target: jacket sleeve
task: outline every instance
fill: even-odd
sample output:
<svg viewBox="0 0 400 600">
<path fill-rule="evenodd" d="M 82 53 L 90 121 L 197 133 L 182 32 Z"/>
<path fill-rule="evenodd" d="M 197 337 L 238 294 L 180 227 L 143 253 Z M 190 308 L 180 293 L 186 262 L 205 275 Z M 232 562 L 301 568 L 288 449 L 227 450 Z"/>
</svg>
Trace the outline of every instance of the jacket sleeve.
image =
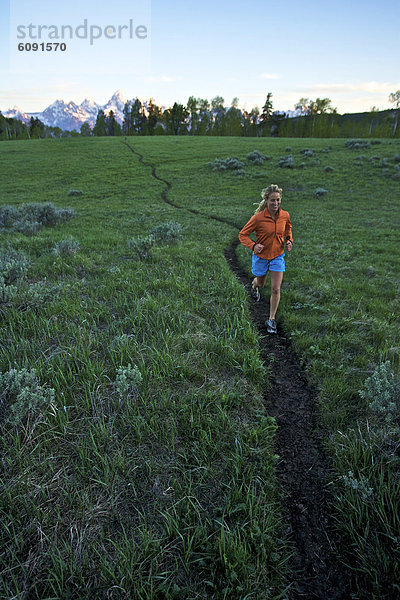
<svg viewBox="0 0 400 600">
<path fill-rule="evenodd" d="M 285 231 L 285 237 L 286 241 L 291 241 L 293 244 L 292 229 L 292 225 L 289 214 L 288 213 L 288 218 L 286 222 Z"/>
<path fill-rule="evenodd" d="M 255 242 L 249 237 L 251 233 L 255 231 L 256 225 L 255 216 L 253 215 L 240 232 L 238 236 L 241 243 L 245 246 L 252 250 L 254 246 Z"/>
</svg>

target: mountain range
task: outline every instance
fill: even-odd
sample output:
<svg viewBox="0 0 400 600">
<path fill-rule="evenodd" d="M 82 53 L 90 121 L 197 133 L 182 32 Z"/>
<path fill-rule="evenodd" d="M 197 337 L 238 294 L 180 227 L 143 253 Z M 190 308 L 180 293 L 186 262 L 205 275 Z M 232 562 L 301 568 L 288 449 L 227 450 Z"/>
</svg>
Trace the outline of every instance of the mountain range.
<svg viewBox="0 0 400 600">
<path fill-rule="evenodd" d="M 27 125 L 30 121 L 31 117 L 37 118 L 46 125 L 53 127 L 58 127 L 62 130 L 72 131 L 74 129 L 79 132 L 83 123 L 88 123 L 92 129 L 96 122 L 98 112 L 101 108 L 106 115 L 112 110 L 117 121 L 122 124 L 124 117 L 123 113 L 124 107 L 127 101 L 120 90 L 117 90 L 107 103 L 103 105 L 98 104 L 92 100 L 86 99 L 79 105 L 72 101 L 67 103 L 63 100 L 58 99 L 41 112 L 26 113 L 17 106 L 1 113 L 7 118 L 15 118 L 22 121 Z M 299 116 L 302 110 L 292 111 L 288 111 L 275 111 L 275 113 L 285 115 L 289 117 Z M 146 101 L 143 105 L 147 106 Z"/>
<path fill-rule="evenodd" d="M 122 125 L 123 117 L 123 111 L 126 101 L 121 91 L 117 90 L 105 105 L 100 105 L 92 100 L 86 99 L 79 105 L 72 101 L 67 103 L 63 100 L 57 100 L 50 105 L 41 112 L 26 113 L 17 106 L 1 113 L 7 118 L 15 118 L 28 124 L 31 117 L 37 118 L 46 125 L 62 129 L 71 131 L 75 129 L 79 132 L 82 124 L 86 122 L 92 127 L 95 125 L 97 115 L 100 108 L 107 114 L 112 110 L 117 121 Z"/>
</svg>

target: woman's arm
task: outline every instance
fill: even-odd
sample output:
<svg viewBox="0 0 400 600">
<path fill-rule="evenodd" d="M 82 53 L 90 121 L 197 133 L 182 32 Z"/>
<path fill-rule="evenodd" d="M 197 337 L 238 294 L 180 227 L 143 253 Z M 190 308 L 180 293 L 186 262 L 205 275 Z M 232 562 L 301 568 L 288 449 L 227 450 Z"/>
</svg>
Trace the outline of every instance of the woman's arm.
<svg viewBox="0 0 400 600">
<path fill-rule="evenodd" d="M 292 247 L 293 243 L 292 230 L 292 224 L 290 220 L 290 216 L 288 216 L 285 227 L 285 238 L 288 250 L 290 251 Z M 288 243 L 289 245 L 290 243 L 290 249 L 289 247 Z"/>
<path fill-rule="evenodd" d="M 239 233 L 238 237 L 241 243 L 245 246 L 252 250 L 254 249 L 255 243 L 250 237 L 250 234 L 254 232 L 256 228 L 255 215 L 253 215 Z"/>
</svg>

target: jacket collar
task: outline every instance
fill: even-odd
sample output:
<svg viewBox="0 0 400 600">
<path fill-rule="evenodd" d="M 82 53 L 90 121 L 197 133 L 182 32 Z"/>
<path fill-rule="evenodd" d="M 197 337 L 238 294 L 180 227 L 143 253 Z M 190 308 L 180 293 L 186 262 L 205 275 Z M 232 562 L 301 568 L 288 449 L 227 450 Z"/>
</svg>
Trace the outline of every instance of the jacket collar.
<svg viewBox="0 0 400 600">
<path fill-rule="evenodd" d="M 270 218 L 273 219 L 273 218 L 269 212 L 267 206 L 264 210 L 264 215 L 266 218 Z M 276 219 L 280 217 L 281 211 L 282 210 L 281 207 L 279 207 L 276 214 Z"/>
</svg>

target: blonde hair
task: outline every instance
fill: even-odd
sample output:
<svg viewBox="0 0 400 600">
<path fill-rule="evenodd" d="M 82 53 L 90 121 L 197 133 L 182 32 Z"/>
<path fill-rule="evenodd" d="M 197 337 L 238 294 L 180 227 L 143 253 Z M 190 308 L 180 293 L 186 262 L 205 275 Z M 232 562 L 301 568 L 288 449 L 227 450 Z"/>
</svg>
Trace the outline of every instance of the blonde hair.
<svg viewBox="0 0 400 600">
<path fill-rule="evenodd" d="M 262 201 L 257 205 L 257 209 L 255 210 L 255 214 L 256 214 L 263 211 L 266 207 L 267 200 L 269 196 L 273 193 L 279 193 L 281 197 L 282 195 L 282 189 L 278 187 L 279 186 L 275 184 L 271 184 L 266 188 L 264 188 L 261 192 Z"/>
</svg>

